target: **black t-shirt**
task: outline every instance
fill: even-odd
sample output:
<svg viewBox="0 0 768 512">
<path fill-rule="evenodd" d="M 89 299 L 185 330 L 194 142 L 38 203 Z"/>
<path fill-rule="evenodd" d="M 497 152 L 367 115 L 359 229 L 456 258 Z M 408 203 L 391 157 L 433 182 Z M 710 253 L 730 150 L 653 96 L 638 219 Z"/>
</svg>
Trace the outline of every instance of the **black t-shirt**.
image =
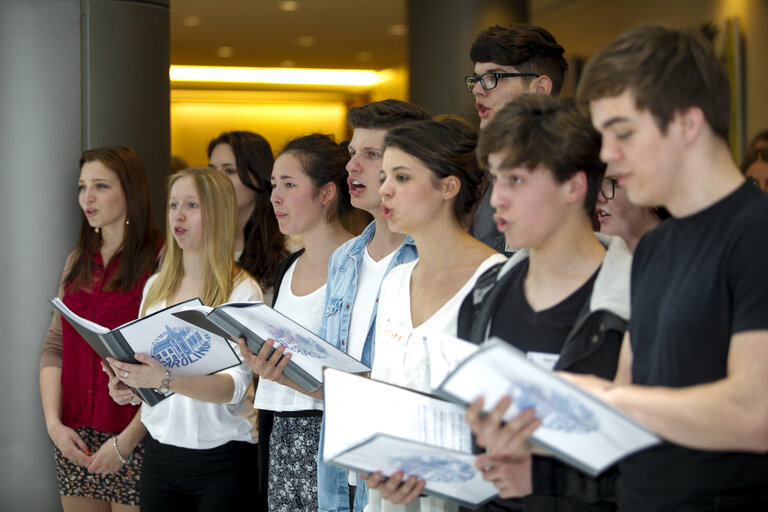
<svg viewBox="0 0 768 512">
<path fill-rule="evenodd" d="M 682 387 L 715 381 L 726 377 L 731 335 L 752 330 L 768 330 L 768 196 L 750 184 L 746 184 L 709 208 L 688 217 L 667 220 L 641 240 L 635 253 L 632 272 L 630 335 L 633 352 L 632 383 L 650 386 Z M 732 510 L 716 507 L 730 504 L 740 510 L 758 510 L 760 503 L 768 505 L 768 455 L 694 450 L 667 443 L 626 458 L 621 464 L 617 494 L 621 510 Z"/>
<path fill-rule="evenodd" d="M 531 307 L 525 295 L 524 283 L 529 267 L 529 260 L 527 259 L 518 264 L 510 271 L 508 285 L 504 293 L 499 296 L 499 304 L 493 316 L 490 331 L 490 336 L 497 336 L 523 351 L 527 352 L 531 351 L 558 354 L 584 306 L 590 298 L 597 273 L 596 271 L 582 286 L 558 304 L 547 309 L 536 312 Z"/>
<path fill-rule="evenodd" d="M 529 260 L 525 259 L 514 267 L 506 277 L 507 287 L 498 298 L 498 304 L 492 318 L 489 336 L 497 336 L 524 352 L 539 352 L 553 354 L 559 354 L 580 313 L 590 298 L 597 273 L 596 271 L 582 286 L 558 304 L 550 308 L 536 312 L 531 307 L 525 295 L 524 283 L 529 267 Z M 480 509 L 487 512 L 525 510 L 529 508 L 525 503 L 531 497 L 520 499 L 496 499 Z M 575 503 L 566 510 L 599 510 L 590 507 L 576 499 L 560 497 L 561 502 L 551 510 L 562 506 L 566 503 Z M 537 501 L 537 509 L 542 509 L 542 504 Z M 539 495 L 538 500 L 548 499 Z"/>
</svg>

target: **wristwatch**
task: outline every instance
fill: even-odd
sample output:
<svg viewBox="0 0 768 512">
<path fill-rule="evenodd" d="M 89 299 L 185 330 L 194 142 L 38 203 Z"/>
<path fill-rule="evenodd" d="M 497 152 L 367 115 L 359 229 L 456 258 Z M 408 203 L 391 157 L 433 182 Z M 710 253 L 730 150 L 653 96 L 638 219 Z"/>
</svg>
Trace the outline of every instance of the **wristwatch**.
<svg viewBox="0 0 768 512">
<path fill-rule="evenodd" d="M 163 379 L 159 388 L 156 388 L 156 391 L 162 394 L 167 394 L 169 391 L 169 387 L 171 383 L 174 379 L 174 376 L 168 368 L 165 368 L 165 378 Z"/>
</svg>

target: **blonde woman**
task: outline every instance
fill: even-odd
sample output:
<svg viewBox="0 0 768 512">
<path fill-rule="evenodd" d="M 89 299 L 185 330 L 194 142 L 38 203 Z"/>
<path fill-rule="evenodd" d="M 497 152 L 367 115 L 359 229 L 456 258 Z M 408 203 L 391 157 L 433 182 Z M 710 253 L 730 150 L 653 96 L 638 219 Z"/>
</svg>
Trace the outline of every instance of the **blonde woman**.
<svg viewBox="0 0 768 512">
<path fill-rule="evenodd" d="M 118 379 L 128 386 L 166 389 L 174 394 L 153 407 L 142 406 L 141 420 L 147 430 L 145 461 L 140 489 L 142 511 L 189 510 L 229 510 L 249 502 L 245 489 L 255 477 L 250 473 L 257 454 L 254 426 L 249 418 L 253 409 L 245 398 L 252 376 L 250 369 L 244 364 L 208 376 L 175 376 L 149 355 L 137 354 L 138 366 L 110 360 Z M 191 168 L 172 175 L 169 180 L 167 240 L 168 250 L 159 273 L 150 277 L 145 287 L 140 314 L 147 315 L 173 304 L 197 297 L 207 306 L 216 306 L 224 302 L 262 300 L 262 292 L 257 282 L 234 262 L 234 244 L 238 221 L 234 189 L 229 179 L 223 174 L 209 168 Z M 113 399 L 126 400 L 125 393 L 113 386 Z"/>
</svg>

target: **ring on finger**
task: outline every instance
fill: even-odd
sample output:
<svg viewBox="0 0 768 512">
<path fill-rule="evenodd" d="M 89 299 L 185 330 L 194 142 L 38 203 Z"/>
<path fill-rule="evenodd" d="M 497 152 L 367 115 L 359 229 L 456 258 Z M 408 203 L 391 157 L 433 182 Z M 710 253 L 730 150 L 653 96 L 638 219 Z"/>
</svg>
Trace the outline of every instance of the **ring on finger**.
<svg viewBox="0 0 768 512">
<path fill-rule="evenodd" d="M 77 465 L 78 464 L 78 460 L 77 456 L 74 456 L 72 459 L 73 464 Z"/>
<path fill-rule="evenodd" d="M 126 378 L 129 374 L 129 372 L 128 371 L 124 371 L 123 374 L 123 378 Z"/>
</svg>

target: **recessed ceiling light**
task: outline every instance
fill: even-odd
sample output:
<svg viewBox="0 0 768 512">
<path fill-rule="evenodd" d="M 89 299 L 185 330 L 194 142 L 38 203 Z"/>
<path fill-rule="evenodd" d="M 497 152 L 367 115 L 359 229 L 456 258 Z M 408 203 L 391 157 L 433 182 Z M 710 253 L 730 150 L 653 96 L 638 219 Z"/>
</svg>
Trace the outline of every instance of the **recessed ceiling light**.
<svg viewBox="0 0 768 512">
<path fill-rule="evenodd" d="M 305 48 L 309 48 L 315 46 L 316 42 L 316 38 L 313 36 L 303 36 L 296 38 L 296 42 L 297 46 Z"/>
<path fill-rule="evenodd" d="M 170 66 L 169 74 L 172 82 L 203 82 L 226 83 L 260 83 L 283 84 L 324 85 L 356 87 L 369 87 L 379 82 L 379 75 L 375 70 L 351 69 L 255 68 L 230 67 L 218 66 L 175 66 Z"/>
<path fill-rule="evenodd" d="M 189 28 L 199 27 L 201 24 L 201 17 L 197 16 L 185 16 L 182 21 L 182 25 L 185 27 L 191 27 Z"/>
<path fill-rule="evenodd" d="M 218 47 L 217 52 L 218 57 L 223 58 L 229 58 L 232 56 L 233 52 L 233 48 L 229 46 L 222 46 Z"/>
<path fill-rule="evenodd" d="M 396 25 L 391 25 L 387 27 L 387 34 L 394 36 L 405 36 L 408 32 L 408 26 L 403 24 L 394 24 Z"/>
<path fill-rule="evenodd" d="M 297 1 L 291 0 L 284 0 L 279 3 L 279 9 L 283 11 L 290 12 L 297 11 L 299 6 Z"/>
<path fill-rule="evenodd" d="M 357 59 L 359 62 L 366 63 L 370 61 L 372 57 L 372 56 L 371 52 L 367 51 L 361 51 L 357 53 Z"/>
<path fill-rule="evenodd" d="M 280 65 L 283 67 L 294 67 L 296 66 L 296 62 L 293 60 L 283 60 Z"/>
</svg>

